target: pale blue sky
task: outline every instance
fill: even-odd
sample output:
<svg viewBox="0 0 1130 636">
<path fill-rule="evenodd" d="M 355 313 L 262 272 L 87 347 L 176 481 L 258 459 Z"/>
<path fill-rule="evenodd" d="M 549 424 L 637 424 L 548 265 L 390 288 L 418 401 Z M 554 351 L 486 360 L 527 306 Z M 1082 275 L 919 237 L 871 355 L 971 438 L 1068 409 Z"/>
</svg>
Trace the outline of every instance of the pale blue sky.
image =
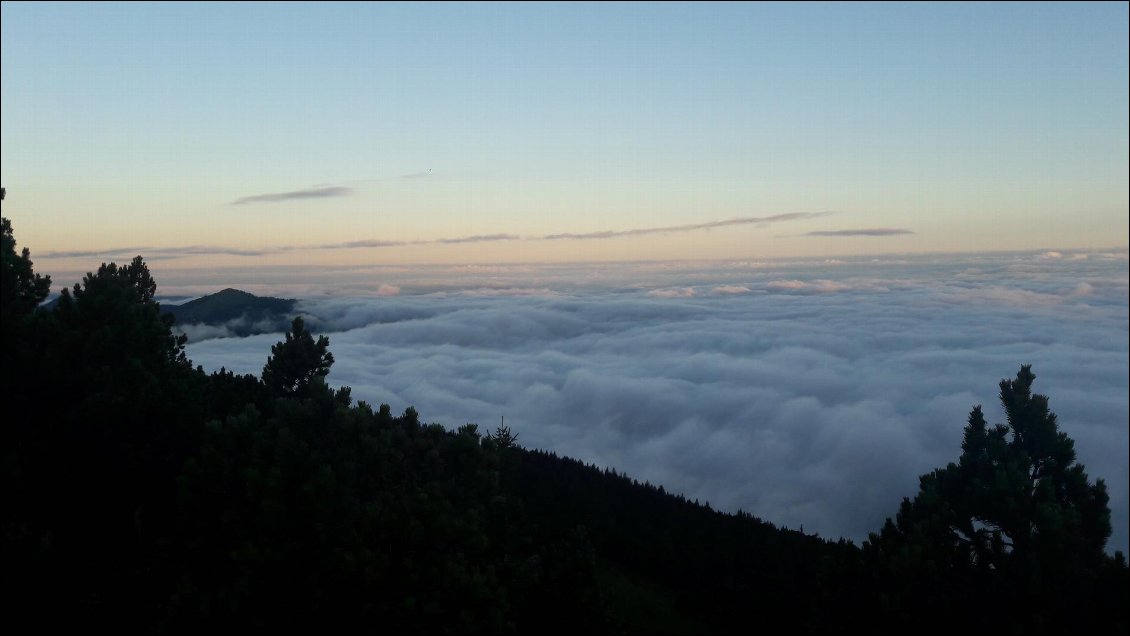
<svg viewBox="0 0 1130 636">
<path fill-rule="evenodd" d="M 1122 247 L 1128 243 L 1128 4 L 553 4 L 3 4 L 2 23 L 2 178 L 19 241 L 50 261 L 53 252 L 210 247 L 256 251 L 259 257 L 202 253 L 177 259 L 181 264 L 427 262 L 742 257 L 965 250 Z M 545 235 L 699 225 L 719 220 L 833 212 L 786 221 L 602 238 L 547 241 Z M 242 197 L 326 187 L 345 195 L 231 205 Z M 807 232 L 899 228 L 913 233 L 878 236 L 806 236 Z M 376 248 L 293 249 L 363 240 L 409 243 Z M 438 239 L 504 234 L 516 239 L 435 244 Z"/>
</svg>

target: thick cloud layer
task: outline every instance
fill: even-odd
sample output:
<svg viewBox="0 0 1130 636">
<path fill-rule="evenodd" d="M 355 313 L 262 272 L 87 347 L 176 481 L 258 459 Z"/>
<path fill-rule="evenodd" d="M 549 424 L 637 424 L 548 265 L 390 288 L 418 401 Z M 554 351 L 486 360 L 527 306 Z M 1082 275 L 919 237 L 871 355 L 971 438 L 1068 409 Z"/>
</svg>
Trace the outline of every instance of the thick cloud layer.
<svg viewBox="0 0 1130 636">
<path fill-rule="evenodd" d="M 414 404 L 424 419 L 454 427 L 470 421 L 492 429 L 503 415 L 525 446 L 545 448 L 619 470 L 726 510 L 743 509 L 769 521 L 830 537 L 867 538 L 917 487 L 918 475 L 957 459 L 964 422 L 973 404 L 984 404 L 990 421 L 1001 421 L 996 382 L 1033 363 L 1038 391 L 1047 395 L 1091 476 L 1108 482 L 1115 531 L 1109 548 L 1127 550 L 1128 286 L 1126 254 L 1077 254 L 1050 259 L 1044 255 L 991 255 L 816 263 L 659 263 L 607 266 L 510 266 L 367 271 L 349 277 L 333 272 L 337 296 L 308 299 L 301 308 L 330 338 L 336 361 L 329 382 L 353 386 L 354 397 L 400 410 Z M 212 339 L 189 345 L 189 355 L 196 363 L 258 374 L 279 333 L 240 339 Z M 292 297 L 316 282 L 312 275 L 288 290 Z M 382 287 L 397 286 L 400 295 L 376 297 Z"/>
</svg>

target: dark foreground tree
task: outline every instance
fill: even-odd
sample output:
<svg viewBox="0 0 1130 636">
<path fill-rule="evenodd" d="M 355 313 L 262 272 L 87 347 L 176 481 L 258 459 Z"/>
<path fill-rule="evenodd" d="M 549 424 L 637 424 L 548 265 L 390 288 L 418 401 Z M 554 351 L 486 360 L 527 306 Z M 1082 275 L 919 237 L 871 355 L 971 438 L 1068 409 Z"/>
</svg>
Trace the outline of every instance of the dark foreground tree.
<svg viewBox="0 0 1130 636">
<path fill-rule="evenodd" d="M 886 601 L 893 616 L 913 617 L 936 612 L 956 622 L 1037 632 L 1056 627 L 1078 626 L 1080 620 L 1111 615 L 1097 611 L 1113 588 L 1100 582 L 1107 573 L 1117 575 L 1121 553 L 1112 561 L 1103 550 L 1111 532 L 1107 488 L 1101 479 L 1091 483 L 1082 465 L 1077 464 L 1073 441 L 1058 426 L 1056 415 L 1048 409 L 1048 397 L 1030 392 L 1034 376 L 1029 365 L 1024 365 L 1015 378 L 1002 380 L 998 387 L 1007 422 L 989 427 L 979 405 L 973 408 L 965 428 L 960 460 L 920 477 L 920 491 L 913 500 L 905 498 L 894 521 L 888 519 L 880 534 L 873 534 L 865 546 L 885 577 Z M 1125 588 L 1125 567 L 1113 587 Z M 995 597 L 995 603 L 983 605 L 984 595 Z"/>
<path fill-rule="evenodd" d="M 26 367 L 27 361 L 20 346 L 27 338 L 28 323 L 34 310 L 48 296 L 51 278 L 34 272 L 29 249 L 25 247 L 21 253 L 17 252 L 11 220 L 3 217 L 0 221 L 0 322 L 3 328 L 0 337 L 0 368 L 4 368 L 4 379 L 1 394 L 7 407 L 9 395 L 20 395 L 23 389 L 23 374 L 17 371 Z M 0 201 L 4 198 L 5 191 L 0 187 Z"/>
<path fill-rule="evenodd" d="M 501 448 L 511 448 L 517 446 L 518 433 L 512 432 L 510 428 L 501 424 L 493 434 L 488 434 L 485 439 Z"/>
<path fill-rule="evenodd" d="M 20 254 L 16 252 L 16 242 L 10 220 L 3 217 L 0 235 L 0 273 L 2 277 L 0 288 L 2 295 L 3 324 L 6 330 L 9 326 L 9 320 L 28 314 L 48 296 L 51 278 L 34 273 L 29 249 L 25 247 Z M 5 190 L 0 187 L 0 201 L 4 198 Z"/>
<path fill-rule="evenodd" d="M 333 355 L 328 351 L 329 341 L 326 336 L 320 336 L 316 342 L 306 329 L 302 317 L 294 317 L 291 331 L 286 334 L 284 342 L 280 342 L 272 347 L 272 354 L 268 359 L 262 374 L 263 382 L 272 393 L 278 396 L 303 396 L 307 394 L 311 383 L 316 379 L 324 378 L 328 373 L 334 361 Z"/>
</svg>

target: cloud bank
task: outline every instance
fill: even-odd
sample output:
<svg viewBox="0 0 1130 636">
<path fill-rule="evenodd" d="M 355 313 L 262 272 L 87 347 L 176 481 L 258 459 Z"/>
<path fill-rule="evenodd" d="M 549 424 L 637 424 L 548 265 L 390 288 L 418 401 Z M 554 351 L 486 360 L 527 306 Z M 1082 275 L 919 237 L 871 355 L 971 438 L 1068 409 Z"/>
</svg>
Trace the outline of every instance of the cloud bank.
<svg viewBox="0 0 1130 636">
<path fill-rule="evenodd" d="M 352 386 L 357 399 L 419 409 L 423 419 L 454 427 L 470 421 L 492 428 L 503 415 L 524 443 L 611 467 L 730 511 L 742 508 L 774 523 L 860 541 L 897 511 L 901 497 L 915 494 L 919 475 L 957 459 L 966 417 L 973 404 L 983 404 L 990 422 L 1002 421 L 996 382 L 1033 363 L 1038 391 L 1048 395 L 1090 476 L 1107 480 L 1115 530 L 1109 548 L 1127 550 L 1128 286 L 1124 259 L 1041 259 L 1032 254 L 919 259 L 802 263 L 640 264 L 609 268 L 566 266 L 359 272 L 350 296 L 308 299 L 301 308 L 330 339 L 336 361 L 329 381 Z M 188 354 L 196 363 L 258 374 L 279 334 L 191 343 Z M 374 277 L 399 288 L 397 296 L 379 297 Z M 340 282 L 341 271 L 325 275 Z"/>
</svg>

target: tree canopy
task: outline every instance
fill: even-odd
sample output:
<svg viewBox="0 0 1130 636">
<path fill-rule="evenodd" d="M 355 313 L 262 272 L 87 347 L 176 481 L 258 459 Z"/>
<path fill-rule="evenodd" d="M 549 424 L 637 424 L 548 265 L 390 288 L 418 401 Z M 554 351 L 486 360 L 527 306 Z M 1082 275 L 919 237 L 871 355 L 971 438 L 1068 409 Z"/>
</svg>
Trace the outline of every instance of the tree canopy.
<svg viewBox="0 0 1130 636">
<path fill-rule="evenodd" d="M 9 326 L 9 320 L 29 314 L 48 296 L 51 280 L 49 276 L 43 276 L 34 272 L 29 250 L 26 246 L 18 255 L 11 221 L 5 217 L 0 217 L 0 283 L 0 293 L 2 297 L 3 323 L 6 330 Z M 6 192 L 0 187 L 0 202 L 4 199 Z"/>
<path fill-rule="evenodd" d="M 273 346 L 262 374 L 264 384 L 275 394 L 281 396 L 298 396 L 307 394 L 311 383 L 326 377 L 334 361 L 333 355 L 328 351 L 329 341 L 326 336 L 320 336 L 316 341 L 307 329 L 301 317 L 294 317 L 290 331 L 285 334 L 285 341 Z"/>
<path fill-rule="evenodd" d="M 1090 482 L 1083 466 L 1077 463 L 1073 440 L 1060 428 L 1047 396 L 1031 393 L 1035 377 L 1030 365 L 1022 365 L 1014 379 L 1001 379 L 999 396 L 1007 422 L 989 426 L 980 405 L 974 406 L 967 420 L 959 461 L 921 476 L 919 492 L 913 500 L 905 498 L 894 520 L 888 519 L 880 533 L 872 535 L 866 547 L 897 581 L 896 587 L 923 583 L 1008 595 L 1032 609 L 1024 616 L 1029 628 L 1037 630 L 1048 623 L 1069 623 L 1076 619 L 1056 612 L 1063 607 L 1061 596 L 1073 597 L 1109 563 L 1104 549 L 1111 532 L 1109 498 L 1103 480 Z M 987 621 L 993 612 L 981 612 Z"/>
</svg>

